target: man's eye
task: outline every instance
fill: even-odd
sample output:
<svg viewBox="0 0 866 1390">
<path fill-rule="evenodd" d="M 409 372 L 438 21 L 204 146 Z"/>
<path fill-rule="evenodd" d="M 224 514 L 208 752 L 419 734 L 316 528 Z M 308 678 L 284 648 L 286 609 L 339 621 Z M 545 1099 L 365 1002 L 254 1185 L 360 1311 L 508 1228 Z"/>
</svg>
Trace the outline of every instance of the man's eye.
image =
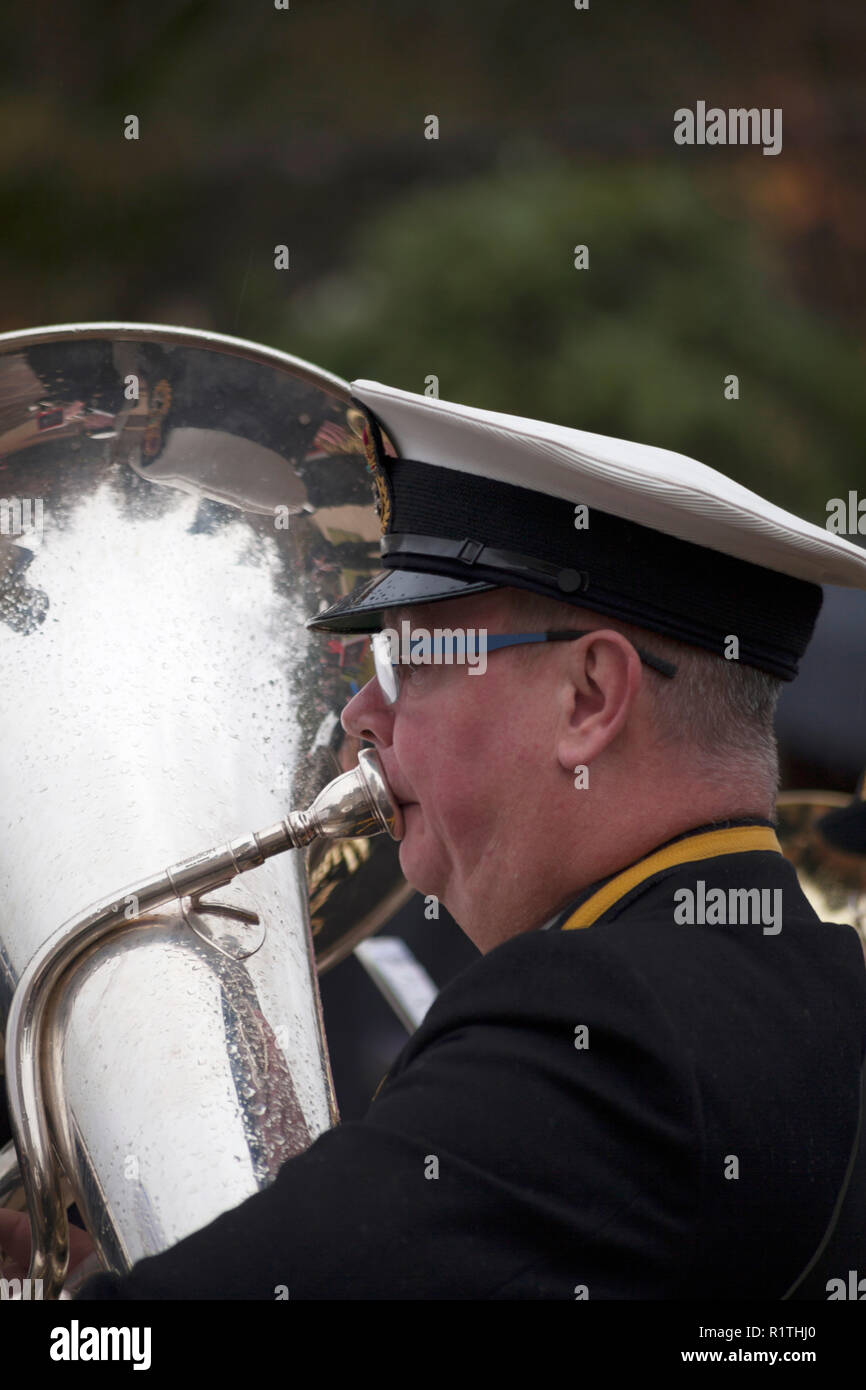
<svg viewBox="0 0 866 1390">
<path fill-rule="evenodd" d="M 401 663 L 398 668 L 400 681 L 401 685 L 411 682 L 416 684 L 419 676 L 423 673 L 426 668 L 426 664 L 421 662 L 409 662 L 405 663 Z"/>
</svg>

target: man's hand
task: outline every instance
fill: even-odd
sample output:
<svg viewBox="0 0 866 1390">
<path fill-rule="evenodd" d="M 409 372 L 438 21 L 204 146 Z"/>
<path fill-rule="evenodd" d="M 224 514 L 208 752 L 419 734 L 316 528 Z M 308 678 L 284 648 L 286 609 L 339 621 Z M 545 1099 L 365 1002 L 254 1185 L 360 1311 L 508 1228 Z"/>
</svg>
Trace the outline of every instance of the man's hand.
<svg viewBox="0 0 866 1390">
<path fill-rule="evenodd" d="M 31 1234 L 29 1219 L 25 1214 L 0 1208 L 0 1278 L 26 1278 L 30 1264 Z M 73 1270 L 96 1249 L 87 1232 L 70 1224 L 69 1231 L 70 1250 L 69 1271 Z"/>
</svg>

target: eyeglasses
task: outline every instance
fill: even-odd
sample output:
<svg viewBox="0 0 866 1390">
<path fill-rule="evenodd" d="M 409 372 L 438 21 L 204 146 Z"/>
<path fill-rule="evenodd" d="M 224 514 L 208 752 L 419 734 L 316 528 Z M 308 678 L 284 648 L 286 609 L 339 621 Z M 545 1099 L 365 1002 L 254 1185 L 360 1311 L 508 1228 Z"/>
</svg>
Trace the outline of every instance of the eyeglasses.
<svg viewBox="0 0 866 1390">
<path fill-rule="evenodd" d="M 558 641 L 573 641 L 600 629 L 586 630 L 556 630 L 518 634 L 497 635 L 478 638 L 475 642 L 467 641 L 465 634 L 433 639 L 426 632 L 410 639 L 409 661 L 392 662 L 392 645 L 389 631 L 380 631 L 372 636 L 372 645 L 375 673 L 386 703 L 390 705 L 397 702 L 405 672 L 433 664 L 452 664 L 455 654 L 463 661 L 480 650 L 488 652 L 523 644 Z M 653 669 L 666 678 L 673 678 L 677 671 L 677 666 L 647 652 L 640 647 L 634 646 L 642 663 Z"/>
</svg>

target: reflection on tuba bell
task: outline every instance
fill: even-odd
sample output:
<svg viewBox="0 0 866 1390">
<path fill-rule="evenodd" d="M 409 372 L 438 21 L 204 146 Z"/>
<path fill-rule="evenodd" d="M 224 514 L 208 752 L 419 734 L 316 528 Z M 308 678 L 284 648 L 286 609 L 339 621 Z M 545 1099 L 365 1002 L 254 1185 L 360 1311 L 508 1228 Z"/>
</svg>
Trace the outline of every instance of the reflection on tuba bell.
<svg viewBox="0 0 866 1390">
<path fill-rule="evenodd" d="M 31 1275 L 56 1297 L 66 1271 L 66 1207 L 76 1202 L 107 1270 L 119 1272 L 183 1239 L 273 1180 L 281 1164 L 338 1119 L 315 974 L 384 922 L 409 895 L 395 851 L 402 825 L 374 755 L 343 735 L 338 711 L 372 671 L 366 640 L 324 642 L 306 631 L 304 621 L 379 568 L 378 522 L 370 499 L 360 422 L 346 383 L 296 359 L 237 339 L 173 328 L 98 323 L 0 335 L 0 775 L 5 821 L 0 851 L 0 1023 L 7 1025 L 5 1070 L 17 1150 L 0 1147 L 0 1203 L 29 1207 L 35 1235 Z M 187 859 L 191 846 L 225 842 L 222 848 Z M 230 839 L 241 823 L 270 829 Z"/>
</svg>

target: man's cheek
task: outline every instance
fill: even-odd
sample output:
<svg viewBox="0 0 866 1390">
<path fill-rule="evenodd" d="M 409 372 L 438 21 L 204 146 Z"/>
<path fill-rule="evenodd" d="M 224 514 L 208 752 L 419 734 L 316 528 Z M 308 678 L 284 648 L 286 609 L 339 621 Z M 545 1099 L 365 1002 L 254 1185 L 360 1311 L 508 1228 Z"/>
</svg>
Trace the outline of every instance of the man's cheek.
<svg viewBox="0 0 866 1390">
<path fill-rule="evenodd" d="M 447 795 L 442 794 L 428 813 L 422 804 L 427 832 L 457 866 L 473 860 L 477 855 L 479 847 L 491 833 L 495 820 L 495 807 L 476 778 L 467 771 L 465 785 L 458 790 L 453 783 Z"/>
</svg>

